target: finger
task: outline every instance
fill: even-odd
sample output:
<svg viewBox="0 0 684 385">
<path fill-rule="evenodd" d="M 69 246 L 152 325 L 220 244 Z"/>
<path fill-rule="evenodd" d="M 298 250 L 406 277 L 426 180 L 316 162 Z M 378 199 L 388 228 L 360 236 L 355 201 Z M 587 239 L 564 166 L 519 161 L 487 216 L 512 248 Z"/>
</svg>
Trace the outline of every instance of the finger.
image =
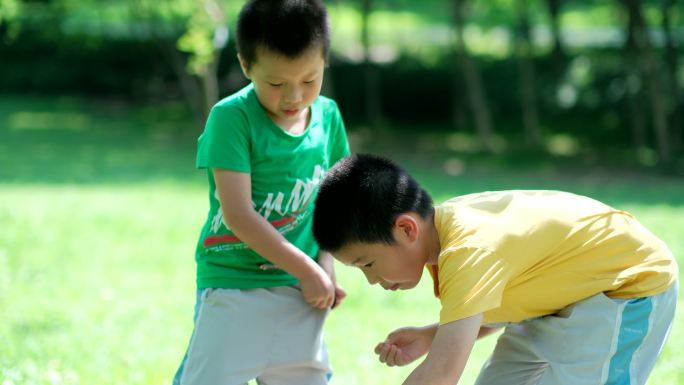
<svg viewBox="0 0 684 385">
<path fill-rule="evenodd" d="M 319 299 L 318 304 L 318 308 L 321 309 L 328 307 L 329 296 L 323 296 Z"/>
<path fill-rule="evenodd" d="M 334 301 L 334 294 L 332 293 L 328 295 L 327 295 L 322 302 L 323 306 L 323 308 L 330 308 L 332 305 Z"/>
<path fill-rule="evenodd" d="M 386 343 L 382 350 L 382 358 L 384 359 L 381 361 L 389 366 L 390 366 L 388 360 L 389 362 L 392 346 Z"/>
<path fill-rule="evenodd" d="M 316 302 L 316 306 L 314 306 L 318 309 L 323 309 L 327 306 L 326 305 L 327 302 L 325 298 L 321 299 L 320 299 Z"/>
<path fill-rule="evenodd" d="M 331 308 L 334 309 L 340 304 L 346 295 L 341 289 L 336 288 L 334 292 L 334 296 L 333 301 Z"/>
<path fill-rule="evenodd" d="M 399 350 L 397 346 L 396 345 L 392 345 L 389 351 L 387 358 L 387 362 L 388 366 L 392 367 L 397 365 L 397 354 Z"/>
<path fill-rule="evenodd" d="M 389 352 L 389 347 L 387 344 L 383 344 L 383 345 L 380 349 L 379 357 L 379 361 L 382 363 L 385 363 Z"/>
<path fill-rule="evenodd" d="M 400 351 L 397 355 L 397 364 L 398 366 L 402 366 L 406 365 L 411 362 L 409 358 L 404 354 L 401 352 Z"/>
<path fill-rule="evenodd" d="M 382 343 L 378 343 L 375 348 L 374 351 L 376 354 L 380 354 L 381 349 L 384 344 L 384 342 L 380 342 Z"/>
<path fill-rule="evenodd" d="M 307 302 L 311 307 L 316 308 L 320 308 L 320 304 L 321 300 L 318 298 L 317 298 L 313 297 L 315 298 L 310 298 Z"/>
<path fill-rule="evenodd" d="M 337 287 L 336 290 L 336 295 L 340 300 L 346 298 L 347 294 L 345 290 L 339 287 Z"/>
</svg>

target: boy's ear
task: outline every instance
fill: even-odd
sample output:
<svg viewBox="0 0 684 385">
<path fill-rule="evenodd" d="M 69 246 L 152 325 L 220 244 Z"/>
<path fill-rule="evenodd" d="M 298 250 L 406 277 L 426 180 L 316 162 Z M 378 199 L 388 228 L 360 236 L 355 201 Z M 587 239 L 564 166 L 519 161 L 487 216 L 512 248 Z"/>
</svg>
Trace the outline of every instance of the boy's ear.
<svg viewBox="0 0 684 385">
<path fill-rule="evenodd" d="M 400 237 L 409 241 L 414 242 L 418 237 L 419 229 L 419 225 L 416 219 L 412 216 L 408 214 L 400 214 L 396 219 L 394 225 L 395 239 L 400 239 Z"/>
<path fill-rule="evenodd" d="M 244 76 L 248 79 L 251 80 L 250 76 L 249 75 L 249 67 L 247 63 L 242 56 L 238 53 L 237 56 L 242 71 Z"/>
</svg>

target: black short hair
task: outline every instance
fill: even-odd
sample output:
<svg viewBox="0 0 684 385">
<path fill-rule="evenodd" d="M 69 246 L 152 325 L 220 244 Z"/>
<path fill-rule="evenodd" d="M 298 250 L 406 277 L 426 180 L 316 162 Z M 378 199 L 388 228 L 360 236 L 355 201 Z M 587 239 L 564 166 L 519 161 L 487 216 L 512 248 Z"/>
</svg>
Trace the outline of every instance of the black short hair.
<svg viewBox="0 0 684 385">
<path fill-rule="evenodd" d="M 315 205 L 313 224 L 313 234 L 321 249 L 333 252 L 349 244 L 358 242 L 394 244 L 395 240 L 393 236 L 394 221 L 399 215 L 411 212 L 417 213 L 423 218 L 429 218 L 434 212 L 433 203 L 429 194 L 404 170 L 391 160 L 382 157 L 366 154 L 357 154 L 342 159 L 331 168 L 321 183 Z"/>
<path fill-rule="evenodd" d="M 330 45 L 329 26 L 327 12 L 320 0 L 248 0 L 240 12 L 237 23 L 236 39 L 238 52 L 245 61 L 248 67 L 257 61 L 257 47 L 262 47 L 290 58 L 295 58 L 303 53 L 308 49 L 320 45 L 322 49 L 323 58 L 327 60 Z"/>
</svg>

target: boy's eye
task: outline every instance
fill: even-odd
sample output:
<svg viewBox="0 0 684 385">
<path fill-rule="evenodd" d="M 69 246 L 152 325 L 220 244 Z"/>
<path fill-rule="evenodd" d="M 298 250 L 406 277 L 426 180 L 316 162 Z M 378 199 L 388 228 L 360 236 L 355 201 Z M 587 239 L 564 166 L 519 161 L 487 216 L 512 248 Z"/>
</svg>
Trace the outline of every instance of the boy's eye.
<svg viewBox="0 0 684 385">
<path fill-rule="evenodd" d="M 269 82 L 268 84 L 273 87 L 281 87 L 282 85 L 282 83 L 271 83 Z"/>
<path fill-rule="evenodd" d="M 308 81 L 304 81 L 305 84 L 313 84 L 315 80 L 310 80 Z"/>
<path fill-rule="evenodd" d="M 369 268 L 373 266 L 374 262 L 370 262 L 364 265 L 362 266 L 365 268 Z"/>
</svg>

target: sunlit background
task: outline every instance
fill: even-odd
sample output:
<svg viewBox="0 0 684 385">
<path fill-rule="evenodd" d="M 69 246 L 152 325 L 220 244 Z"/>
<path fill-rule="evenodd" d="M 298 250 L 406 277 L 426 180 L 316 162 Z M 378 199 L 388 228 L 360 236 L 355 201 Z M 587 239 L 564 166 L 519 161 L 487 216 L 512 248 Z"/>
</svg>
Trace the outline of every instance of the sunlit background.
<svg viewBox="0 0 684 385">
<path fill-rule="evenodd" d="M 240 1 L 208 0 L 0 0 L 0 341 L 0 385 L 39 384 L 170 384 L 191 334 L 194 299 L 194 246 L 208 208 L 205 174 L 194 169 L 195 144 L 211 105 L 247 84 L 237 64 L 233 33 Z M 353 151 L 378 153 L 392 157 L 408 168 L 439 202 L 454 195 L 494 189 L 551 188 L 585 194 L 630 211 L 668 243 L 681 262 L 684 249 L 684 4 L 670 0 L 578 1 L 556 0 L 495 0 L 491 1 L 327 0 L 332 30 L 332 47 L 323 93 L 339 102 Z M 359 272 L 338 265 L 338 277 L 349 293 L 348 301 L 332 313 L 325 330 L 335 371 L 331 385 L 400 384 L 411 368 L 384 368 L 372 355 L 372 347 L 396 327 L 436 322 L 439 306 L 427 277 L 414 292 L 388 294 L 367 285 Z M 684 311 L 680 305 L 671 338 L 651 377 L 650 385 L 684 384 Z M 471 384 L 494 341 L 495 337 L 479 342 L 461 383 Z"/>
</svg>

